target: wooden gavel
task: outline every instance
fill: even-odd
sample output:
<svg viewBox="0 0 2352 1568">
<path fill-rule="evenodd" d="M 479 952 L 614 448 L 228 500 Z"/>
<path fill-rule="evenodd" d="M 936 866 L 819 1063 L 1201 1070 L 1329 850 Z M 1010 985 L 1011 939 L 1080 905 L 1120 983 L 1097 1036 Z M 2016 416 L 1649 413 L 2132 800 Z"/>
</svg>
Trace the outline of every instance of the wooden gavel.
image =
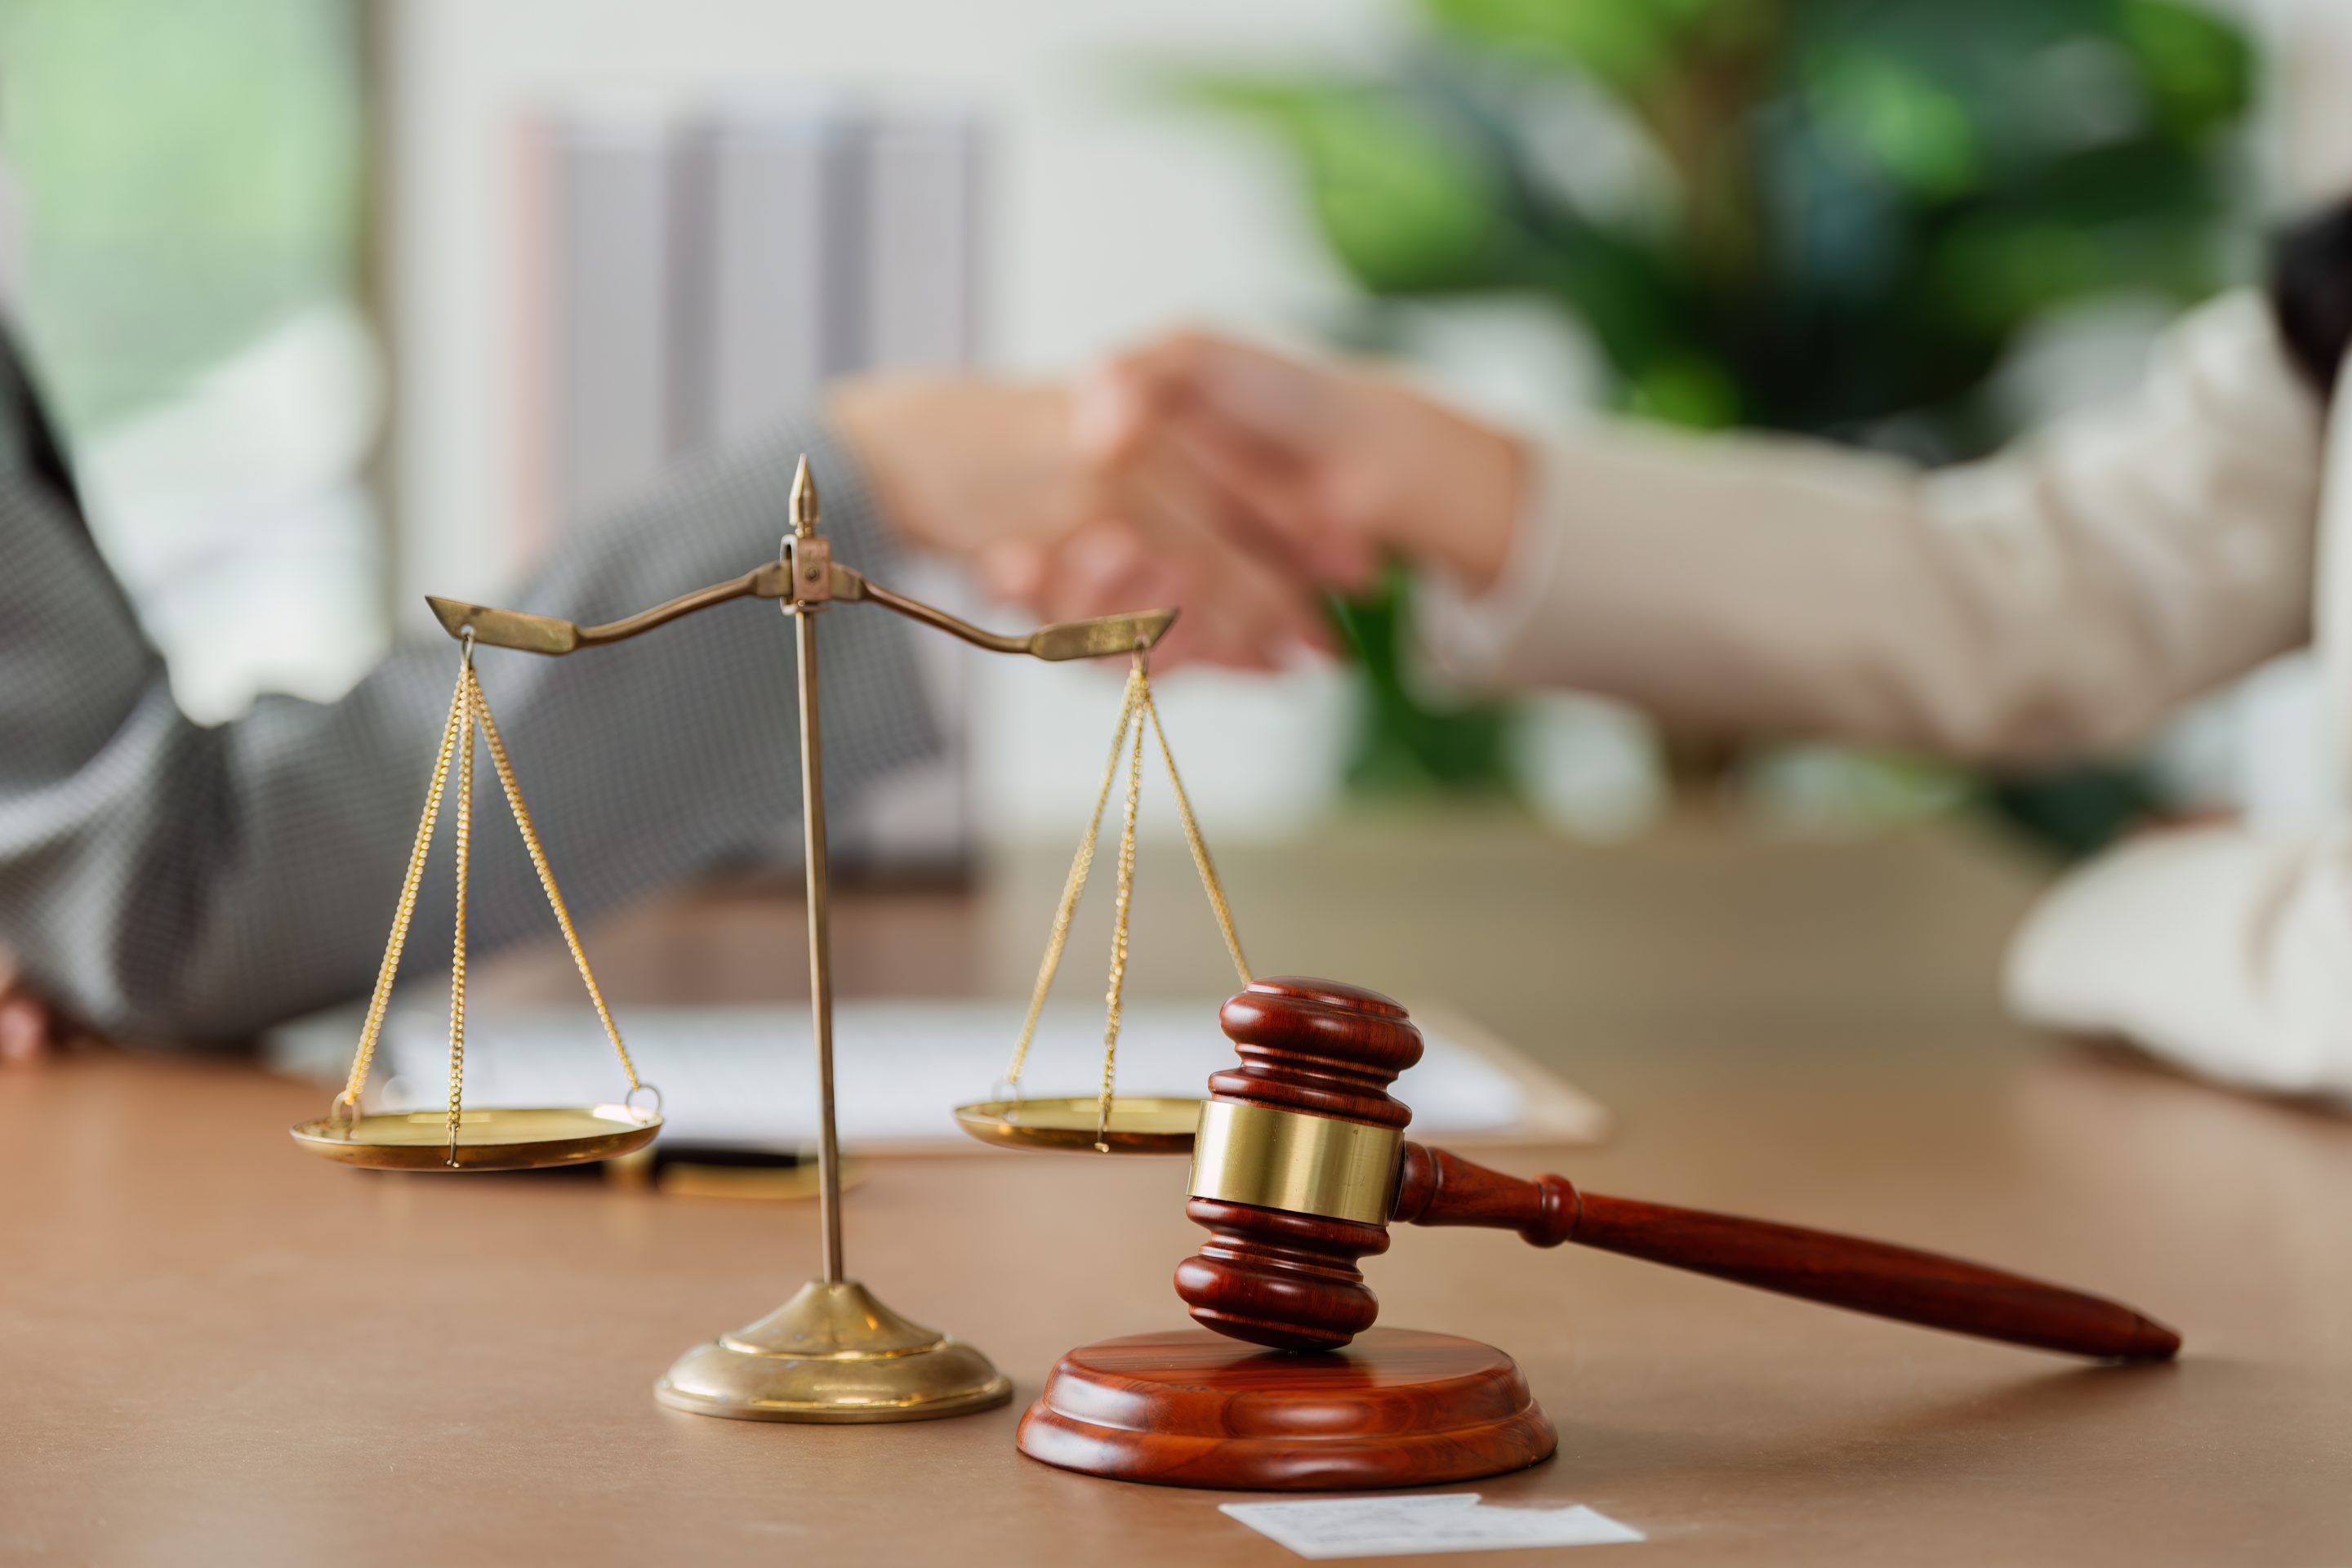
<svg viewBox="0 0 2352 1568">
<path fill-rule="evenodd" d="M 1412 1111 L 1385 1090 L 1423 1052 L 1421 1035 L 1397 1003 L 1372 992 L 1332 982 L 1289 977 L 1255 980 L 1225 1005 L 1220 1018 L 1243 1063 L 1212 1076 L 1196 1145 L 1187 1215 L 1212 1233 L 1205 1246 L 1177 1268 L 1176 1288 L 1199 1323 L 1236 1339 L 1291 1351 L 1334 1351 L 1372 1324 L 1379 1308 L 1356 1263 L 1388 1247 L 1388 1222 L 1513 1229 L 1534 1246 L 1577 1243 L 1885 1318 L 2072 1354 L 2131 1361 L 2168 1360 L 2180 1345 L 2177 1333 L 2119 1303 L 1935 1254 L 1790 1226 L 1583 1193 L 1558 1174 L 1524 1182 L 1402 1138 Z"/>
</svg>

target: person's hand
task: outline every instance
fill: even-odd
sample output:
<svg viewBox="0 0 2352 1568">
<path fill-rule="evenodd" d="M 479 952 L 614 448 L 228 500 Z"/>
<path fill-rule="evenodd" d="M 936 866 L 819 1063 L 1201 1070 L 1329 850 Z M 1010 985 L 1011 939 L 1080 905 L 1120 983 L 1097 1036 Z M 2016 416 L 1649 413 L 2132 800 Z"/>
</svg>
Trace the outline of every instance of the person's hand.
<svg viewBox="0 0 2352 1568">
<path fill-rule="evenodd" d="M 856 454 L 895 531 L 908 543 L 964 559 L 988 588 L 1048 619 L 1072 619 L 1174 605 L 1185 612 L 1154 657 L 1164 667 L 1193 658 L 1265 668 L 1286 661 L 1295 647 L 1328 638 L 1313 589 L 1250 546 L 1248 530 L 1206 514 L 1197 502 L 1212 489 L 1181 467 L 1164 475 L 1123 452 L 1115 464 L 1093 460 L 1074 425 L 1071 397 L 1058 386 L 1013 384 L 969 377 L 878 375 L 840 383 L 828 397 L 827 419 Z"/>
<path fill-rule="evenodd" d="M 1363 588 L 1390 552 L 1447 571 L 1472 592 L 1486 588 L 1503 569 L 1523 502 L 1528 463 L 1518 440 L 1374 371 L 1310 363 L 1212 334 L 1179 331 L 1113 360 L 1080 381 L 1075 393 L 1077 432 L 1103 485 L 1121 498 L 1140 487 L 1175 491 L 1236 536 L 1255 536 L 1259 552 L 1309 580 L 1348 589 Z"/>
<path fill-rule="evenodd" d="M 913 546 L 968 559 L 1008 539 L 1062 539 L 1086 520 L 1086 478 L 1071 447 L 1067 395 L 1056 385 L 1015 384 L 961 375 L 885 374 L 850 378 L 829 388 L 825 409 L 828 423 L 856 454 L 896 535 Z"/>
<path fill-rule="evenodd" d="M 0 946 L 0 1069 L 38 1062 L 62 1043 L 62 1028 L 55 1013 L 25 985 L 12 953 Z"/>
</svg>

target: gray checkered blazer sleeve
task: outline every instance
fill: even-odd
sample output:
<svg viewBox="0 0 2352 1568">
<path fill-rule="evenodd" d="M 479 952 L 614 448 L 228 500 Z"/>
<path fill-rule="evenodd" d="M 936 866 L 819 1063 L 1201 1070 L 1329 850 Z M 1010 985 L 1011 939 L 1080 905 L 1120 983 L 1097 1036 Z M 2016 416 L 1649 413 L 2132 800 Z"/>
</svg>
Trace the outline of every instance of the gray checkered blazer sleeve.
<svg viewBox="0 0 2352 1568">
<path fill-rule="evenodd" d="M 175 709 L 163 667 L 43 456 L 38 413 L 1 358 L 0 456 L 0 935 L 40 992 L 105 1030 L 145 1037 L 222 1040 L 365 992 L 380 957 L 457 672 L 457 648 L 444 638 L 403 643 L 344 700 L 329 705 L 272 697 L 231 724 L 199 728 Z M 664 884 L 796 844 L 798 795 L 790 626 L 772 603 L 743 600 L 623 645 L 552 659 L 487 648 L 478 657 L 483 683 L 568 902 L 583 917 Z M 843 560 L 887 572 L 887 542 L 854 464 L 814 426 L 680 473 L 648 499 L 565 541 L 548 569 L 512 596 L 514 606 L 593 623 L 744 572 L 776 552 L 795 457 L 805 448 L 821 483 L 825 526 Z M 881 774 L 934 751 L 938 738 L 904 628 L 890 616 L 850 610 L 826 616 L 822 666 L 829 795 L 837 804 Z M 552 929 L 542 897 L 493 785 L 477 802 L 471 923 L 478 949 Z M 407 950 L 412 969 L 448 963 L 446 820 Z"/>
</svg>

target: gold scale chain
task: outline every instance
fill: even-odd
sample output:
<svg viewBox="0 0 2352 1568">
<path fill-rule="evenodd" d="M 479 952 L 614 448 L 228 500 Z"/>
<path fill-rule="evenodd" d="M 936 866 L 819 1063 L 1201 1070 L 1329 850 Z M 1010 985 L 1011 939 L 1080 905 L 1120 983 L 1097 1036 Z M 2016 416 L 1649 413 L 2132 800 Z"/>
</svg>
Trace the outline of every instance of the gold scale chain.
<svg viewBox="0 0 2352 1568">
<path fill-rule="evenodd" d="M 1036 1026 L 1066 948 L 1072 919 L 1090 875 L 1102 818 L 1123 760 L 1128 770 L 1107 1005 L 1102 1082 L 1098 1101 L 1096 1149 L 1103 1151 L 1115 1081 L 1116 1047 L 1121 1024 L 1143 756 L 1143 726 L 1149 722 L 1165 766 L 1188 846 L 1239 980 L 1246 986 L 1252 977 L 1224 895 L 1175 763 L 1150 689 L 1143 656 L 1139 652 L 1131 667 L 1118 722 L 1095 805 L 1073 860 L 1033 990 L 1031 1001 L 1003 1081 L 1016 1092 Z"/>
<path fill-rule="evenodd" d="M 468 891 L 470 878 L 470 835 L 476 751 L 476 720 L 478 716 L 478 688 L 472 670 L 470 640 L 461 680 L 461 700 L 466 710 L 458 739 L 458 794 L 453 830 L 455 851 L 455 910 L 449 995 L 449 1055 L 446 1159 L 452 1167 L 457 1163 L 456 1147 L 460 1127 L 466 1021 Z"/>
<path fill-rule="evenodd" d="M 436 830 L 453 754 L 458 762 L 457 800 L 455 813 L 456 910 L 451 973 L 450 1042 L 447 1121 L 452 1160 L 460 1122 L 465 1029 L 467 900 L 476 730 L 478 725 L 522 840 L 597 1016 L 620 1062 L 632 1096 L 643 1087 L 588 961 L 514 773 L 508 752 L 474 669 L 468 639 L 393 924 L 346 1085 L 334 1100 L 335 1109 L 354 1118 L 378 1045 L 391 992 L 400 964 L 429 847 Z"/>
</svg>

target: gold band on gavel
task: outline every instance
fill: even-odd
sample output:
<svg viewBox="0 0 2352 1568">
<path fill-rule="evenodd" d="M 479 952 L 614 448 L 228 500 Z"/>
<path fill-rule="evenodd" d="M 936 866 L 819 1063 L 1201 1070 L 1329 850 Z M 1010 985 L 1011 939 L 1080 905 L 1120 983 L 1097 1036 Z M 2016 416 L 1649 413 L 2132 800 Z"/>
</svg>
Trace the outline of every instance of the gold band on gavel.
<svg viewBox="0 0 2352 1568">
<path fill-rule="evenodd" d="M 1390 1216 L 1403 1139 L 1400 1130 L 1243 1103 L 1210 1100 L 1201 1106 L 1189 1193 L 1193 1196 L 1372 1225 L 1384 1225 Z"/>
</svg>

